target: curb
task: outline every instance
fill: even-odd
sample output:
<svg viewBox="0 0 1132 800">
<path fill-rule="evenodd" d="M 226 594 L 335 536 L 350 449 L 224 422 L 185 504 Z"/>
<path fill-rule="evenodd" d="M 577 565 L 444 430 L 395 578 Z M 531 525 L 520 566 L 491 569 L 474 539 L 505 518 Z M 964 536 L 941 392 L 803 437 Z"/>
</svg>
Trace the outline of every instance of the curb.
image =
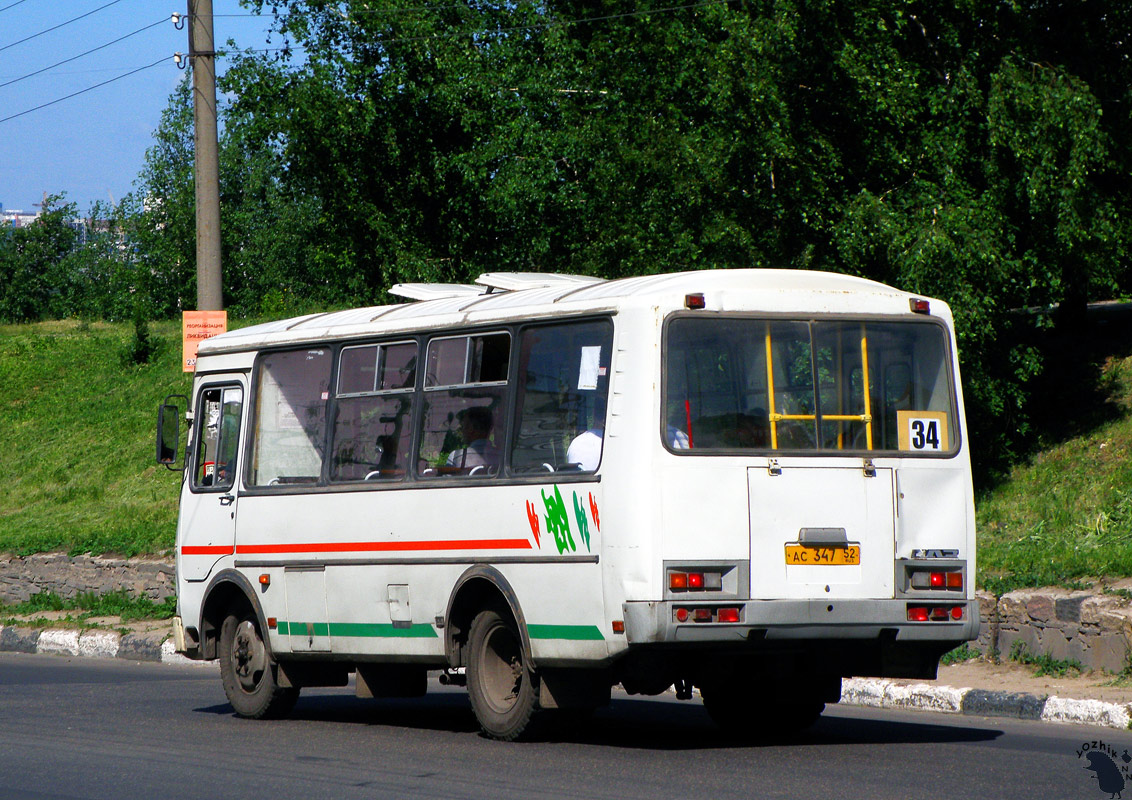
<svg viewBox="0 0 1132 800">
<path fill-rule="evenodd" d="M 1083 700 L 966 688 L 921 684 L 904 684 L 882 679 L 862 678 L 847 678 L 842 681 L 841 705 L 956 714 L 966 716 L 1001 717 L 1048 722 L 1099 726 L 1124 730 L 1132 727 L 1132 704 L 1119 704 L 1089 699 Z M 191 660 L 175 652 L 172 640 L 165 631 L 142 634 L 121 634 L 106 630 L 39 629 L 16 626 L 0 626 L 0 652 L 10 652 L 124 659 L 135 661 L 207 666 L 212 663 Z"/>
<path fill-rule="evenodd" d="M 191 660 L 175 652 L 172 640 L 166 631 L 137 634 L 131 633 L 125 634 L 97 629 L 80 630 L 72 629 L 41 629 L 16 626 L 0 626 L 0 652 L 12 652 L 123 659 L 142 662 L 171 663 L 202 666 L 208 663 Z"/>
<path fill-rule="evenodd" d="M 970 688 L 957 688 L 924 684 L 903 684 L 881 679 L 845 678 L 842 684 L 841 704 L 867 707 L 939 712 L 970 716 L 997 717 L 1128 729 L 1132 720 L 1132 704 L 1119 704 L 1090 699 L 1084 700 L 1055 697 L 1043 697 L 1026 693 L 997 692 Z"/>
</svg>

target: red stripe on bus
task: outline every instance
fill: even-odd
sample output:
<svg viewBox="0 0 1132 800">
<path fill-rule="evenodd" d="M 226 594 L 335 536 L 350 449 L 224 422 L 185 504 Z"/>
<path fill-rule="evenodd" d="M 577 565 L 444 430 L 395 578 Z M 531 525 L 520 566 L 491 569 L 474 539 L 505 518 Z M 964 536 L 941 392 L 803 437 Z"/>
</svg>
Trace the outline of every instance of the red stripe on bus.
<svg viewBox="0 0 1132 800">
<path fill-rule="evenodd" d="M 282 544 L 246 544 L 236 546 L 236 553 L 241 555 L 260 554 L 283 554 L 337 552 L 431 551 L 498 549 L 531 549 L 531 543 L 525 539 L 479 539 L 477 540 L 449 540 L 386 542 L 349 542 Z"/>
<path fill-rule="evenodd" d="M 233 553 L 233 547 L 229 545 L 220 545 L 216 546 L 183 546 L 181 549 L 182 555 L 228 555 Z"/>
</svg>

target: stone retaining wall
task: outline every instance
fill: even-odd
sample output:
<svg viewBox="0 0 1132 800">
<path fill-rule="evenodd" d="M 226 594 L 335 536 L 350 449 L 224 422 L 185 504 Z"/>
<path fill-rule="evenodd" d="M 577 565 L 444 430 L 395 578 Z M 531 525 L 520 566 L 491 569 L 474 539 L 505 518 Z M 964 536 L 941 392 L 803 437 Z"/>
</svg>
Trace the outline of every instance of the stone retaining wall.
<svg viewBox="0 0 1132 800">
<path fill-rule="evenodd" d="M 997 650 L 1002 658 L 1008 657 L 1016 642 L 1022 642 L 1031 653 L 1048 655 L 1059 660 L 1076 660 L 1089 669 L 1102 669 L 1119 674 L 1128 667 L 1132 642 L 1132 603 L 1122 596 L 1051 588 L 1013 591 L 997 599 L 988 593 L 979 593 L 982 626 L 977 646 L 985 652 Z"/>
<path fill-rule="evenodd" d="M 0 602 L 15 603 L 26 601 L 31 596 L 43 591 L 50 591 L 66 599 L 85 592 L 104 594 L 125 589 L 135 596 L 146 595 L 157 602 L 175 593 L 175 571 L 171 561 L 147 559 L 129 559 L 84 555 L 70 556 L 58 553 L 22 556 L 0 555 Z"/>
</svg>

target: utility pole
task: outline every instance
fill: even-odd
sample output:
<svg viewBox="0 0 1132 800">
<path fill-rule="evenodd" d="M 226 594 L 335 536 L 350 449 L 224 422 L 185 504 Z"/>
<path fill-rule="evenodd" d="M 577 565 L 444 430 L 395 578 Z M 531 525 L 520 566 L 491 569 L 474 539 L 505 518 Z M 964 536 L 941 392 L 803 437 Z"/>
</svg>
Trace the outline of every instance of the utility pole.
<svg viewBox="0 0 1132 800">
<path fill-rule="evenodd" d="M 189 20 L 189 53 L 193 77 L 195 165 L 197 292 L 197 311 L 221 310 L 223 306 L 221 259 L 218 166 L 218 143 L 215 74 L 215 48 L 213 30 L 213 0 L 187 0 Z"/>
</svg>

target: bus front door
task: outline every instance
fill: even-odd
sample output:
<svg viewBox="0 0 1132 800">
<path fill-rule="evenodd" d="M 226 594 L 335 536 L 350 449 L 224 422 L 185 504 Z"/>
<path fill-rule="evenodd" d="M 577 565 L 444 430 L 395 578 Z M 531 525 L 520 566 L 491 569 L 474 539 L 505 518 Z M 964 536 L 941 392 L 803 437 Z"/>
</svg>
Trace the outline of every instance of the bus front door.
<svg viewBox="0 0 1132 800">
<path fill-rule="evenodd" d="M 200 386 L 195 401 L 186 479 L 183 486 L 177 536 L 178 571 L 183 578 L 190 581 L 206 580 L 219 559 L 234 554 L 235 524 L 239 483 L 239 446 L 244 419 L 246 379 L 242 374 L 217 377 Z"/>
</svg>

